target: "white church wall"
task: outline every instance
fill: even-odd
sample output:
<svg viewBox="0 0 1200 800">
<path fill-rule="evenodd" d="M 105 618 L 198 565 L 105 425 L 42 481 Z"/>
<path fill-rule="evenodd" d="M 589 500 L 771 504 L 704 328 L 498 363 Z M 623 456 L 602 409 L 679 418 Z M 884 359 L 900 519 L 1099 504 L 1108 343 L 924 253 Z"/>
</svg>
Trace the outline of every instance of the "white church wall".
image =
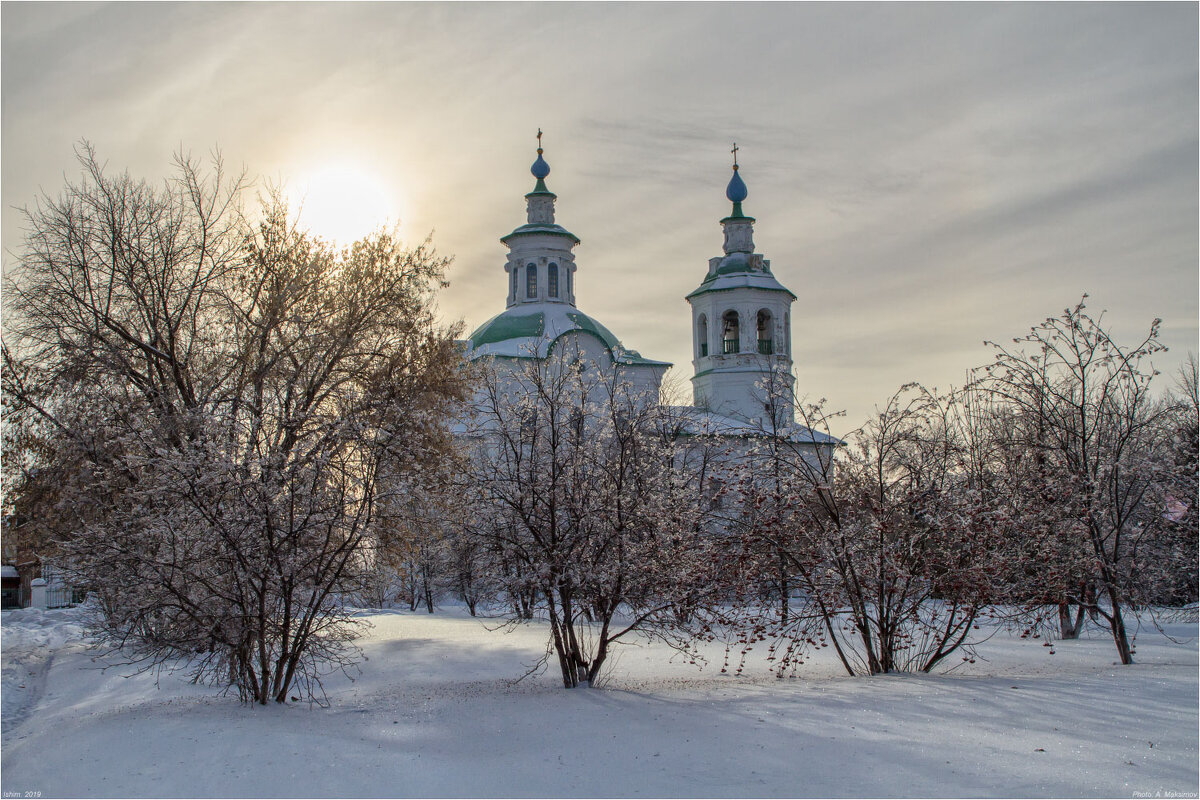
<svg viewBox="0 0 1200 800">
<path fill-rule="evenodd" d="M 509 287 L 507 306 L 531 302 L 551 302 L 575 304 L 573 274 L 576 269 L 569 239 L 560 236 L 542 235 L 526 235 L 513 240 L 513 248 L 505 267 L 508 274 Z M 557 296 L 549 295 L 548 268 L 552 262 L 559 267 L 559 282 Z M 527 269 L 530 262 L 537 267 L 537 282 L 535 298 L 529 298 L 527 291 Z M 515 269 L 517 274 L 516 291 L 514 297 L 512 275 Z"/>
<path fill-rule="evenodd" d="M 633 365 L 616 363 L 609 348 L 599 339 L 589 333 L 574 331 L 559 336 L 549 347 L 547 359 L 563 359 L 569 363 L 581 363 L 586 373 L 591 375 L 589 382 L 595 395 L 588 398 L 593 402 L 601 402 L 605 386 L 615 386 L 648 402 L 658 402 L 661 381 L 667 367 L 654 365 Z M 521 375 L 534 360 L 530 358 L 497 358 L 490 361 L 499 378 L 501 391 L 514 392 L 521 386 Z"/>
</svg>

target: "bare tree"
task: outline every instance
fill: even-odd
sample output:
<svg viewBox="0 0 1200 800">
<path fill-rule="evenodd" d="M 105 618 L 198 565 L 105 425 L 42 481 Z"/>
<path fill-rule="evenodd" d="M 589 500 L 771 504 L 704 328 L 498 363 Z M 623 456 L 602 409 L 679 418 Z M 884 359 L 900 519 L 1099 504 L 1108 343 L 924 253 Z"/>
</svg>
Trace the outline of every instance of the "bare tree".
<svg viewBox="0 0 1200 800">
<path fill-rule="evenodd" d="M 234 214 L 234 190 L 180 158 L 178 178 L 161 190 L 103 173 L 90 150 L 84 150 L 85 180 L 27 214 L 31 234 L 9 294 L 19 315 L 19 369 L 6 370 L 6 390 L 22 408 L 54 425 L 60 463 L 75 463 L 74 527 L 64 526 L 58 537 L 71 568 L 101 599 L 100 633 L 133 659 L 154 665 L 182 659 L 197 677 L 229 682 L 246 700 L 285 702 L 293 685 L 309 696 L 319 693 L 321 673 L 351 660 L 354 622 L 341 608 L 341 595 L 361 587 L 363 546 L 389 488 L 379 475 L 435 465 L 452 447 L 444 416 L 465 390 L 460 356 L 448 332 L 434 325 L 430 302 L 446 264 L 423 246 L 407 252 L 383 232 L 337 253 L 293 227 L 281 202 L 269 197 L 253 227 Z"/>
<path fill-rule="evenodd" d="M 713 540 L 703 534 L 702 482 L 691 469 L 693 463 L 675 446 L 680 429 L 670 410 L 626 383 L 618 365 L 604 366 L 574 343 L 559 341 L 548 358 L 492 369 L 474 410 L 479 434 L 472 473 L 475 487 L 474 533 L 485 541 L 505 570 L 496 576 L 514 603 L 514 619 L 525 618 L 521 604 L 528 598 L 550 625 L 549 651 L 556 655 L 565 688 L 596 684 L 614 644 L 635 635 L 656 636 L 681 647 L 691 639 L 681 623 L 713 590 Z"/>
<path fill-rule="evenodd" d="M 1154 601 L 1175 604 L 1182 604 L 1197 601 L 1200 534 L 1200 491 L 1197 486 L 1200 474 L 1200 373 L 1195 354 L 1190 353 L 1177 372 L 1172 392 L 1167 400 L 1167 412 L 1164 417 L 1166 445 L 1162 453 L 1162 467 L 1166 481 L 1166 508 L 1158 558 L 1164 568 L 1160 588 L 1155 594 Z"/>
<path fill-rule="evenodd" d="M 1033 477 L 1051 490 L 1050 501 L 1074 517 L 1068 524 L 1057 520 L 1055 535 L 1075 534 L 1079 545 L 1066 553 L 1086 556 L 1069 568 L 1083 576 L 1078 584 L 1052 587 L 1060 602 L 1077 605 L 1102 618 L 1111 632 L 1122 663 L 1132 663 L 1133 651 L 1124 613 L 1145 603 L 1152 575 L 1162 567 L 1161 552 L 1151 546 L 1161 535 L 1167 502 L 1161 457 L 1168 443 L 1164 440 L 1164 407 L 1150 394 L 1154 372 L 1149 359 L 1166 349 L 1157 341 L 1158 320 L 1154 321 L 1145 337 L 1131 347 L 1118 344 L 1102 325 L 1102 318 L 1092 319 L 1083 301 L 1056 317 L 1048 319 L 1008 345 L 993 343 L 997 357 L 987 368 L 986 387 L 1020 424 L 1023 434 L 1013 442 L 1041 472 Z"/>
<path fill-rule="evenodd" d="M 431 615 L 444 587 L 451 583 L 451 539 L 461 502 L 452 489 L 457 484 L 456 471 L 461 465 L 458 459 L 444 457 L 440 464 L 428 464 L 423 470 L 392 474 L 387 500 L 381 505 L 373 549 L 376 562 L 396 580 L 400 593 L 414 612 L 422 604 Z"/>
<path fill-rule="evenodd" d="M 852 445 L 835 450 L 829 446 L 828 419 L 821 404 L 801 406 L 802 426 L 777 426 L 764 431 L 743 459 L 743 474 L 739 482 L 740 527 L 750 572 L 777 581 L 781 576 L 801 594 L 795 603 L 773 612 L 750 605 L 743 641 L 750 644 L 772 638 L 771 657 L 781 672 L 801 662 L 810 648 L 832 646 L 849 674 L 874 674 L 902 670 L 930 671 L 962 647 L 969 661 L 973 624 L 993 597 L 993 575 L 997 572 L 999 524 L 977 475 L 976 462 L 984 456 L 969 446 L 970 421 L 963 396 L 942 397 L 913 386 L 902 388 L 868 424 L 851 434 Z"/>
<path fill-rule="evenodd" d="M 471 616 L 476 616 L 481 608 L 499 598 L 502 583 L 496 576 L 506 573 L 490 537 L 481 537 L 474 534 L 472 521 L 467 518 L 471 509 L 464 503 L 456 506 L 454 515 L 447 518 L 443 529 L 446 533 L 445 545 L 448 558 L 446 565 L 445 582 L 457 598 L 465 604 Z M 527 598 L 519 598 L 513 607 L 516 614 L 527 619 L 531 617 L 532 607 Z M 461 494 L 455 500 L 465 499 Z"/>
<path fill-rule="evenodd" d="M 970 386 L 981 396 L 986 407 L 984 418 L 989 440 L 993 443 L 993 455 L 988 472 L 991 486 L 1007 518 L 1005 547 L 1013 556 L 996 601 L 1007 603 L 1009 618 L 1020 623 L 1029 632 L 1057 627 L 1056 635 L 1062 639 L 1077 639 L 1083 628 L 1087 607 L 1073 604 L 1074 597 L 1094 597 L 1094 589 L 1088 581 L 1086 538 L 1077 494 L 1059 462 L 1047 454 L 1048 433 L 1045 414 L 1020 414 L 987 390 L 987 380 L 973 376 Z M 1042 409 L 1048 398 L 1034 389 L 1034 406 Z"/>
</svg>

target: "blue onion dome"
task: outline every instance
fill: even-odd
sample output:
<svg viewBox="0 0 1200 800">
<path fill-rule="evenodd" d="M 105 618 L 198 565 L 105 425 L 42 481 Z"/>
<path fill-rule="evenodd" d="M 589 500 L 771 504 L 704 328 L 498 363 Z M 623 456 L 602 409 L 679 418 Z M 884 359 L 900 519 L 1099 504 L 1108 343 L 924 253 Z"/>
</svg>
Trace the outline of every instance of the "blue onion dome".
<svg viewBox="0 0 1200 800">
<path fill-rule="evenodd" d="M 746 185 L 738 173 L 738 166 L 733 167 L 734 173 L 726 189 L 726 197 L 732 202 L 739 203 L 745 200 L 748 195 L 748 190 Z"/>
<path fill-rule="evenodd" d="M 531 172 L 536 179 L 543 180 L 550 174 L 550 168 L 548 164 L 542 156 L 543 150 L 539 147 L 537 151 L 538 157 L 531 167 Z"/>
</svg>

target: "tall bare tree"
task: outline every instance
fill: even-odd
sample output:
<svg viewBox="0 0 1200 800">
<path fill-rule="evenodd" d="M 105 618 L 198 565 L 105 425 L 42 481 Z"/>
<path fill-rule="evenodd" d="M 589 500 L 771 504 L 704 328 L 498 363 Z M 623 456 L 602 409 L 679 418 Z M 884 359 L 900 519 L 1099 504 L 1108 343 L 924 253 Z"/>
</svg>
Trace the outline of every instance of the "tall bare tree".
<svg viewBox="0 0 1200 800">
<path fill-rule="evenodd" d="M 424 246 L 406 252 L 384 232 L 337 252 L 292 226 L 281 202 L 269 196 L 256 224 L 236 214 L 235 189 L 180 158 L 177 178 L 159 190 L 126 177 L 108 178 L 89 149 L 83 150 L 84 180 L 28 212 L 28 243 L 9 293 L 18 316 L 16 357 L 10 354 L 5 390 L 23 410 L 54 425 L 58 457 L 75 463 L 74 522 L 57 533 L 69 566 L 102 600 L 98 631 L 134 659 L 153 664 L 181 660 L 199 677 L 229 682 L 246 700 L 284 702 L 295 685 L 309 697 L 319 693 L 320 674 L 353 658 L 353 620 L 342 610 L 341 595 L 360 587 L 363 545 L 390 487 L 378 478 L 438 463 L 452 447 L 444 421 L 450 406 L 465 395 L 462 361 L 449 332 L 435 325 L 430 304 L 446 263 Z"/>
<path fill-rule="evenodd" d="M 1087 555 L 1072 567 L 1084 576 L 1078 584 L 1063 588 L 1058 602 L 1075 604 L 1102 618 L 1111 632 L 1122 664 L 1132 663 L 1133 653 L 1125 613 L 1146 603 L 1153 576 L 1162 567 L 1161 552 L 1152 546 L 1162 533 L 1167 501 L 1162 456 L 1169 444 L 1164 437 L 1165 408 L 1152 394 L 1152 356 L 1165 350 L 1157 338 L 1160 321 L 1155 319 L 1146 335 L 1130 347 L 1116 342 L 1099 319 L 1086 313 L 1085 299 L 1008 344 L 993 343 L 996 359 L 987 368 L 986 387 L 1020 424 L 1025 434 L 1014 443 L 1055 482 L 1053 492 L 1063 498 L 1058 507 L 1072 510 L 1074 519 L 1061 525 L 1058 533 L 1076 531 L 1082 545 L 1073 552 Z"/>
<path fill-rule="evenodd" d="M 637 636 L 656 636 L 682 647 L 691 639 L 683 624 L 691 610 L 713 594 L 714 540 L 703 533 L 702 481 L 689 454 L 676 446 L 681 428 L 670 409 L 625 383 L 618 366 L 607 369 L 576 345 L 560 341 L 548 359 L 526 361 L 521 367 L 492 369 L 474 411 L 478 432 L 473 475 L 477 492 L 473 517 L 475 528 L 507 568 L 498 576 L 509 596 L 517 599 L 514 617 L 521 619 L 520 598 L 529 597 L 550 624 L 549 652 L 556 655 L 565 688 L 596 684 L 615 643 Z"/>
<path fill-rule="evenodd" d="M 800 407 L 803 426 L 766 430 L 745 458 L 739 489 L 740 527 L 746 552 L 759 555 L 746 563 L 769 579 L 783 572 L 801 597 L 792 607 L 774 613 L 751 606 L 749 643 L 774 637 L 771 655 L 781 672 L 800 662 L 813 647 L 832 646 L 849 674 L 873 674 L 909 670 L 930 671 L 961 648 L 969 648 L 974 623 L 993 598 L 993 580 L 1000 556 L 998 521 L 977 478 L 975 463 L 982 456 L 967 445 L 970 422 L 963 396 L 943 397 L 911 385 L 898 392 L 866 425 L 849 435 L 850 445 L 834 451 L 820 444 L 828 440 L 828 420 L 820 404 Z"/>
<path fill-rule="evenodd" d="M 1195 354 L 1191 352 L 1177 372 L 1171 394 L 1168 399 L 1165 419 L 1167 445 L 1162 453 L 1167 481 L 1166 511 L 1164 515 L 1164 536 L 1159 548 L 1161 562 L 1165 567 L 1160 591 L 1156 593 L 1155 601 L 1176 604 L 1196 602 L 1199 590 L 1200 506 L 1200 395 L 1200 371 Z"/>
</svg>

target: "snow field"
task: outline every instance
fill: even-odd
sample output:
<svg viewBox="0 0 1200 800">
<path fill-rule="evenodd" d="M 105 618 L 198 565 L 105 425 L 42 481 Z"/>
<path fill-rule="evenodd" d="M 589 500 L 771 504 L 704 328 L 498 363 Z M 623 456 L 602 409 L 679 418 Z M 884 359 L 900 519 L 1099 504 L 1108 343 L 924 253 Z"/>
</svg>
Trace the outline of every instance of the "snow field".
<svg viewBox="0 0 1200 800">
<path fill-rule="evenodd" d="M 360 643 L 366 657 L 353 681 L 339 674 L 326 679 L 330 706 L 249 707 L 175 675 L 136 674 L 97 663 L 80 641 L 79 610 L 3 613 L 0 640 L 3 668 L 3 792 L 39 791 L 45 797 L 452 797 L 1109 796 L 1198 791 L 1197 625 L 1175 624 L 1167 629 L 1180 643 L 1142 627 L 1135 666 L 1116 667 L 1111 639 L 1094 629 L 1085 640 L 1057 644 L 1055 653 L 1002 630 L 979 649 L 982 659 L 946 675 L 846 678 L 828 650 L 787 680 L 771 676 L 762 646 L 750 656 L 743 677 L 720 676 L 722 648 L 707 647 L 710 664 L 702 672 L 659 643 L 621 648 L 605 689 L 562 690 L 552 665 L 543 673 L 512 684 L 545 651 L 545 628 L 537 623 L 506 632 L 460 611 L 363 613 L 374 626 Z"/>
</svg>

